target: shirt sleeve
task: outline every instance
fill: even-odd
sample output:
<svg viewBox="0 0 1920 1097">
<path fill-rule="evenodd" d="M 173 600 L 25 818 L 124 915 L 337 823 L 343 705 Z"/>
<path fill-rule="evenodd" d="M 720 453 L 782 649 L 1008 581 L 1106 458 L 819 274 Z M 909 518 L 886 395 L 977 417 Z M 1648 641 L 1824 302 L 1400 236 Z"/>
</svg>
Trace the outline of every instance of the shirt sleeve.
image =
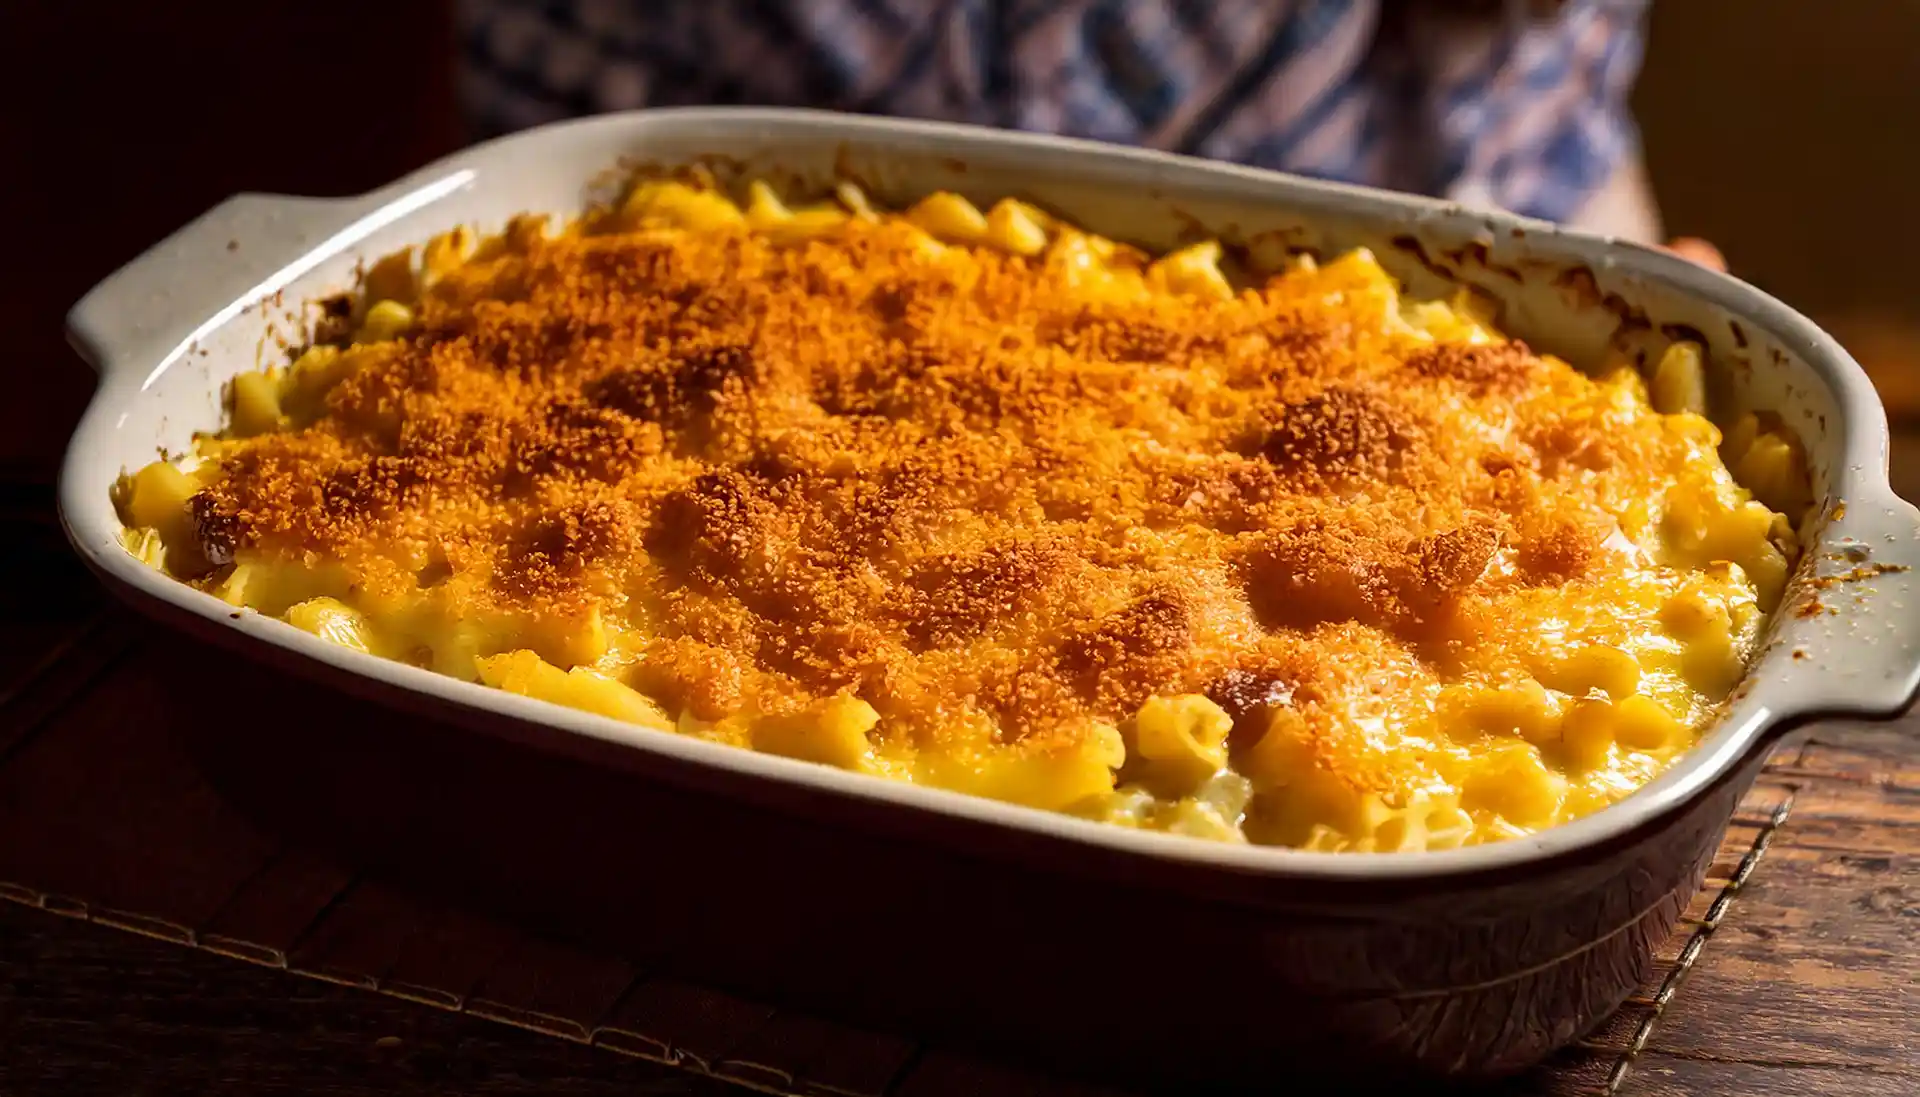
<svg viewBox="0 0 1920 1097">
<path fill-rule="evenodd" d="M 1499 208 L 1559 223 L 1575 216 L 1636 160 L 1640 147 L 1628 100 L 1642 60 L 1645 0 L 1567 0 L 1544 11 L 1513 4 L 1502 18 L 1471 24 L 1416 12 L 1400 38 L 1410 51 L 1402 94 L 1405 131 L 1426 134 L 1425 147 L 1402 159 L 1402 187 L 1441 195 L 1469 205 Z"/>
<path fill-rule="evenodd" d="M 1227 0 L 1211 5 L 1129 0 L 458 0 L 463 47 L 462 97 L 480 137 L 596 111 L 702 103 L 794 105 L 982 123 L 1159 147 L 1332 179 L 1428 194 L 1556 221 L 1569 219 L 1598 195 L 1638 147 L 1626 99 L 1639 66 L 1645 0 Z"/>
</svg>

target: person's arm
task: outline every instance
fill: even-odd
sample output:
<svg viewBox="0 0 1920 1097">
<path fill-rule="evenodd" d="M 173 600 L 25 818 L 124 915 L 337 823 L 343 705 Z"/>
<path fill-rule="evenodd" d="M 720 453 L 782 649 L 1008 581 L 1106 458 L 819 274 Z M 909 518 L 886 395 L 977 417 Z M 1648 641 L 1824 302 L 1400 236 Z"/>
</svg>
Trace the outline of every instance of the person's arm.
<svg viewBox="0 0 1920 1097">
<path fill-rule="evenodd" d="M 1644 243 L 1655 243 L 1666 239 L 1663 224 L 1642 157 L 1637 152 L 1621 164 L 1607 184 L 1568 222 L 1569 227 Z M 1682 237 L 1666 242 L 1663 246 L 1683 257 L 1716 270 L 1727 270 L 1725 259 L 1714 245 L 1698 238 Z"/>
<path fill-rule="evenodd" d="M 1665 239 L 1661 218 L 1641 156 L 1637 152 L 1621 162 L 1606 185 L 1592 196 L 1578 212 L 1567 221 L 1568 227 L 1643 243 L 1654 243 Z"/>
</svg>

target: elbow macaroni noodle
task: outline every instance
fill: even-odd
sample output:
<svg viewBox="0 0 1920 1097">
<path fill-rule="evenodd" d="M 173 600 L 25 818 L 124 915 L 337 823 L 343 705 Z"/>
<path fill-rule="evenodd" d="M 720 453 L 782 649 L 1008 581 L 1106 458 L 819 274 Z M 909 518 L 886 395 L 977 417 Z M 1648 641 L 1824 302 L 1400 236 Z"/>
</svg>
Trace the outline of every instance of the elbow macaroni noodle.
<svg viewBox="0 0 1920 1097">
<path fill-rule="evenodd" d="M 1608 805 L 1688 749 L 1742 673 L 1797 553 L 1793 521 L 1811 505 L 1804 457 L 1778 425 L 1749 414 L 1724 437 L 1707 420 L 1702 348 L 1673 342 L 1643 378 L 1625 363 L 1591 379 L 1507 342 L 1487 301 L 1411 302 L 1364 251 L 1319 264 L 1257 242 L 1233 274 L 1213 240 L 1152 259 L 1008 198 L 983 209 L 949 192 L 885 214 L 847 183 L 826 204 L 792 205 L 757 180 L 738 202 L 708 182 L 642 181 L 621 204 L 552 235 L 533 217 L 483 239 L 462 228 L 371 266 L 352 300 L 290 365 L 237 375 L 228 389 L 229 426 L 186 459 L 139 468 L 116 488 L 130 552 L 217 596 L 339 645 L 642 726 L 865 773 L 1180 834 L 1341 852 L 1436 849 L 1523 835 Z M 819 387 L 771 428 L 765 358 L 807 354 L 806 327 L 787 344 L 766 333 L 796 316 L 875 326 L 889 359 L 939 351 L 915 385 L 964 385 L 952 347 L 1010 365 L 1009 379 L 942 399 L 925 444 L 1014 422 L 1038 454 L 1071 444 L 1077 469 L 1171 467 L 1139 482 L 1195 484 L 1185 498 L 1125 497 L 1126 516 L 1056 554 L 1046 538 L 1099 523 L 1103 498 L 1039 473 L 999 507 L 1026 514 L 1010 547 L 941 554 L 942 571 L 919 568 L 935 544 L 978 548 L 967 524 L 1000 522 L 983 503 L 929 503 L 913 530 L 821 567 L 852 572 L 817 588 L 883 592 L 835 604 L 782 583 L 804 560 L 785 554 L 806 511 L 770 472 L 723 491 L 730 469 L 804 463 L 813 437 L 867 429 Z M 383 503 L 427 468 L 465 470 L 494 427 L 483 412 L 437 435 L 441 405 L 481 407 L 569 384 L 540 354 L 583 354 L 601 314 L 585 308 L 543 328 L 538 298 L 571 278 L 632 278 L 593 307 L 665 292 L 638 273 L 698 246 L 743 267 L 695 282 L 620 353 L 665 354 L 682 369 L 632 388 L 616 423 L 600 404 L 554 403 L 598 432 L 577 448 L 566 431 L 508 441 L 484 490 L 419 494 L 415 513 Z M 991 332 L 960 319 L 913 320 L 954 307 L 910 282 L 861 283 L 861 269 L 937 272 L 952 300 L 1041 301 L 1034 328 L 1068 332 L 1046 346 L 1008 327 L 997 359 Z M 675 517 L 541 523 L 560 484 L 620 484 L 593 506 Z M 1464 516 L 1450 528 L 1328 541 L 1330 523 L 1374 531 L 1373 507 L 1420 522 L 1434 497 Z M 1027 419 L 1019 363 L 1067 358 L 1077 388 Z M 1404 418 L 1379 388 L 1314 389 L 1329 360 L 1350 374 L 1390 369 L 1422 403 Z M 1471 436 L 1479 464 L 1444 492 L 1404 470 Z M 893 471 L 852 477 L 865 502 L 833 519 L 849 544 L 891 503 L 870 489 Z M 1175 578 L 1115 595 L 1077 594 L 1144 560 Z M 746 341 L 713 348 L 698 310 L 744 309 Z M 450 368 L 433 350 L 509 326 L 516 333 Z M 1253 443 L 1193 442 L 1229 414 L 1262 424 Z M 987 697 L 1073 697 L 1030 722 Z M 1262 507 L 1260 491 L 1316 508 L 1300 522 Z M 1174 351 L 1190 314 L 1215 349 Z M 1047 416 L 1114 425 L 1043 437 Z M 1273 674 L 1231 662 L 1238 647 L 1272 654 Z M 1072 326 L 1110 304 L 1144 320 Z M 406 534 L 375 551 L 368 513 Z M 887 333 L 910 321 L 939 336 L 916 345 Z M 611 537 L 620 566 L 581 571 Z M 911 504 L 959 482 L 954 461 Z M 859 375 L 857 399 L 891 384 Z M 1226 479 L 1181 471 L 1219 464 Z"/>
</svg>

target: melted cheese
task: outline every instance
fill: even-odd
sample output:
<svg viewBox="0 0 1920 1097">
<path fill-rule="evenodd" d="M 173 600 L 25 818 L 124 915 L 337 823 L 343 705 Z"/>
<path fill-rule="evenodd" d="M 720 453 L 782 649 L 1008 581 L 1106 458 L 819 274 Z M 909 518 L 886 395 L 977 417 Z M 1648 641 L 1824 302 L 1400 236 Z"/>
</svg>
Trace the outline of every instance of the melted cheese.
<svg viewBox="0 0 1920 1097">
<path fill-rule="evenodd" d="M 1434 848 L 1527 833 L 1614 802 L 1689 747 L 1740 674 L 1795 552 L 1790 524 L 1730 478 L 1699 406 L 1699 350 L 1683 343 L 1658 364 L 1653 389 L 1628 369 L 1597 380 L 1499 335 L 1484 301 L 1403 303 L 1396 283 L 1364 251 L 1235 283 L 1212 243 L 1154 259 L 1010 201 L 983 211 L 951 194 L 884 216 L 843 186 L 840 205 L 791 208 L 761 185 L 743 206 L 698 185 L 645 183 L 620 208 L 549 235 L 530 218 L 483 242 L 459 232 L 377 265 L 292 365 L 235 380 L 232 430 L 202 443 L 192 471 L 154 465 L 121 485 L 132 548 L 206 590 L 358 649 L 649 726 L 874 774 L 1193 835 L 1346 850 Z M 1791 440 L 1744 423 L 1739 446 L 1783 496 L 1806 478 Z"/>
</svg>

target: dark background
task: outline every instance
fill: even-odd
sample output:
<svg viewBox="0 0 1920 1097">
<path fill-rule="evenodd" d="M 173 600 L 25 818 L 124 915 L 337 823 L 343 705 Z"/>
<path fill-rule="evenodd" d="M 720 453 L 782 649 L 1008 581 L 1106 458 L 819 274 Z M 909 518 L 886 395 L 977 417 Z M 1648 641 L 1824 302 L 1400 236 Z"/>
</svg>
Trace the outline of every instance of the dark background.
<svg viewBox="0 0 1920 1097">
<path fill-rule="evenodd" d="M 159 238 L 232 193 L 253 190 L 332 195 L 363 192 L 459 145 L 461 134 L 452 96 L 451 0 L 212 0 L 143 3 L 130 0 L 0 0 L 0 201 L 9 260 L 0 265 L 0 330 L 7 332 L 5 375 L 32 400 L 32 413 L 0 401 L 0 471 L 47 466 L 56 457 L 91 388 L 91 373 L 64 344 L 63 314 L 91 285 Z"/>
<path fill-rule="evenodd" d="M 60 334 L 63 311 L 94 282 L 156 239 L 227 195 L 245 189 L 339 195 L 376 186 L 459 144 L 463 136 L 451 92 L 450 0 L 188 1 L 182 4 L 29 0 L 0 0 L 0 209 L 5 209 L 8 263 L 0 271 L 0 310 L 14 390 L 31 398 L 8 409 L 0 440 L 0 473 L 50 467 L 91 384 Z M 1655 7 L 1647 67 L 1638 98 L 1651 170 L 1671 233 L 1707 236 L 1722 246 L 1736 270 L 1828 324 L 1862 358 L 1897 408 L 1919 387 L 1920 271 L 1920 214 L 1915 213 L 1915 180 L 1920 177 L 1920 85 L 1907 66 L 1920 52 L 1920 4 L 1887 0 L 1816 4 L 1801 0 L 1660 0 Z"/>
</svg>

